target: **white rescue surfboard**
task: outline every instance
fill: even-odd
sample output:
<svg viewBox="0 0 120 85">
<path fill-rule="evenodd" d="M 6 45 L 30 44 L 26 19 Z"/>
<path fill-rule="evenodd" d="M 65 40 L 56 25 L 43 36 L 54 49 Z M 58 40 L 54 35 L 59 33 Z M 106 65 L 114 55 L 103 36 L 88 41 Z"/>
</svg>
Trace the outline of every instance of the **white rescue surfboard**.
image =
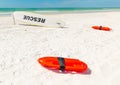
<svg viewBox="0 0 120 85">
<path fill-rule="evenodd" d="M 17 11 L 19 12 L 14 12 L 13 15 L 15 25 L 16 24 L 28 25 L 32 25 L 36 26 L 34 25 L 38 26 L 53 27 L 61 27 L 61 28 L 65 26 L 65 23 L 64 22 L 60 20 L 46 15 L 47 16 L 35 13 L 27 12 Z"/>
</svg>

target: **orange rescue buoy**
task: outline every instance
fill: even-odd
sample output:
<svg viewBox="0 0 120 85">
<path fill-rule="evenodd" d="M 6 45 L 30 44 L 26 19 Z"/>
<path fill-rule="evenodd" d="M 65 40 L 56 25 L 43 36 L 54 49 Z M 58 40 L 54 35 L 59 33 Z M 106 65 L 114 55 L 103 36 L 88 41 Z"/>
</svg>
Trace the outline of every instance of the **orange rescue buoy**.
<svg viewBox="0 0 120 85">
<path fill-rule="evenodd" d="M 110 31 L 111 29 L 112 28 L 101 26 L 92 26 L 92 28 L 99 30 Z"/>
<path fill-rule="evenodd" d="M 88 68 L 87 64 L 77 59 L 67 58 L 52 56 L 48 56 L 40 58 L 39 57 L 38 61 L 41 65 L 48 68 L 53 69 L 61 70 L 62 72 L 67 71 L 81 72 L 85 72 Z"/>
</svg>

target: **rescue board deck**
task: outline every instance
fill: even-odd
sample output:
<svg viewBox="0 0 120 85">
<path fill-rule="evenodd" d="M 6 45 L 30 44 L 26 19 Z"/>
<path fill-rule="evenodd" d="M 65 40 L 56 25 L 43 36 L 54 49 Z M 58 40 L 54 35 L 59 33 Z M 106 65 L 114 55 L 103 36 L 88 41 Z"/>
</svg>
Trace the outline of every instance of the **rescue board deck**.
<svg viewBox="0 0 120 85">
<path fill-rule="evenodd" d="M 38 13 L 27 12 L 17 11 L 13 13 L 13 16 L 15 24 L 29 25 L 38 26 L 53 27 L 64 27 L 65 26 L 65 22 L 64 22 L 57 18 L 57 19 L 53 17 L 45 15 L 37 14 Z"/>
</svg>

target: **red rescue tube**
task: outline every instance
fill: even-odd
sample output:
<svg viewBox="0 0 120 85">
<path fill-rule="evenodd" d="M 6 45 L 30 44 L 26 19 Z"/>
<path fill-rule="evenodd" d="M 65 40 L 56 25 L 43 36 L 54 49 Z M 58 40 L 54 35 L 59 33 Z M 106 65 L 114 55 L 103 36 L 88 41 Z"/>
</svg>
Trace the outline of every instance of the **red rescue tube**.
<svg viewBox="0 0 120 85">
<path fill-rule="evenodd" d="M 85 72 L 88 68 L 87 64 L 82 61 L 81 61 L 77 59 L 67 58 L 52 56 L 47 56 L 45 57 L 39 58 L 38 61 L 42 66 L 52 69 L 55 69 L 65 71 L 70 71 L 81 72 Z"/>
<path fill-rule="evenodd" d="M 112 28 L 101 26 L 92 26 L 92 28 L 99 30 L 110 31 L 111 29 Z"/>
</svg>

